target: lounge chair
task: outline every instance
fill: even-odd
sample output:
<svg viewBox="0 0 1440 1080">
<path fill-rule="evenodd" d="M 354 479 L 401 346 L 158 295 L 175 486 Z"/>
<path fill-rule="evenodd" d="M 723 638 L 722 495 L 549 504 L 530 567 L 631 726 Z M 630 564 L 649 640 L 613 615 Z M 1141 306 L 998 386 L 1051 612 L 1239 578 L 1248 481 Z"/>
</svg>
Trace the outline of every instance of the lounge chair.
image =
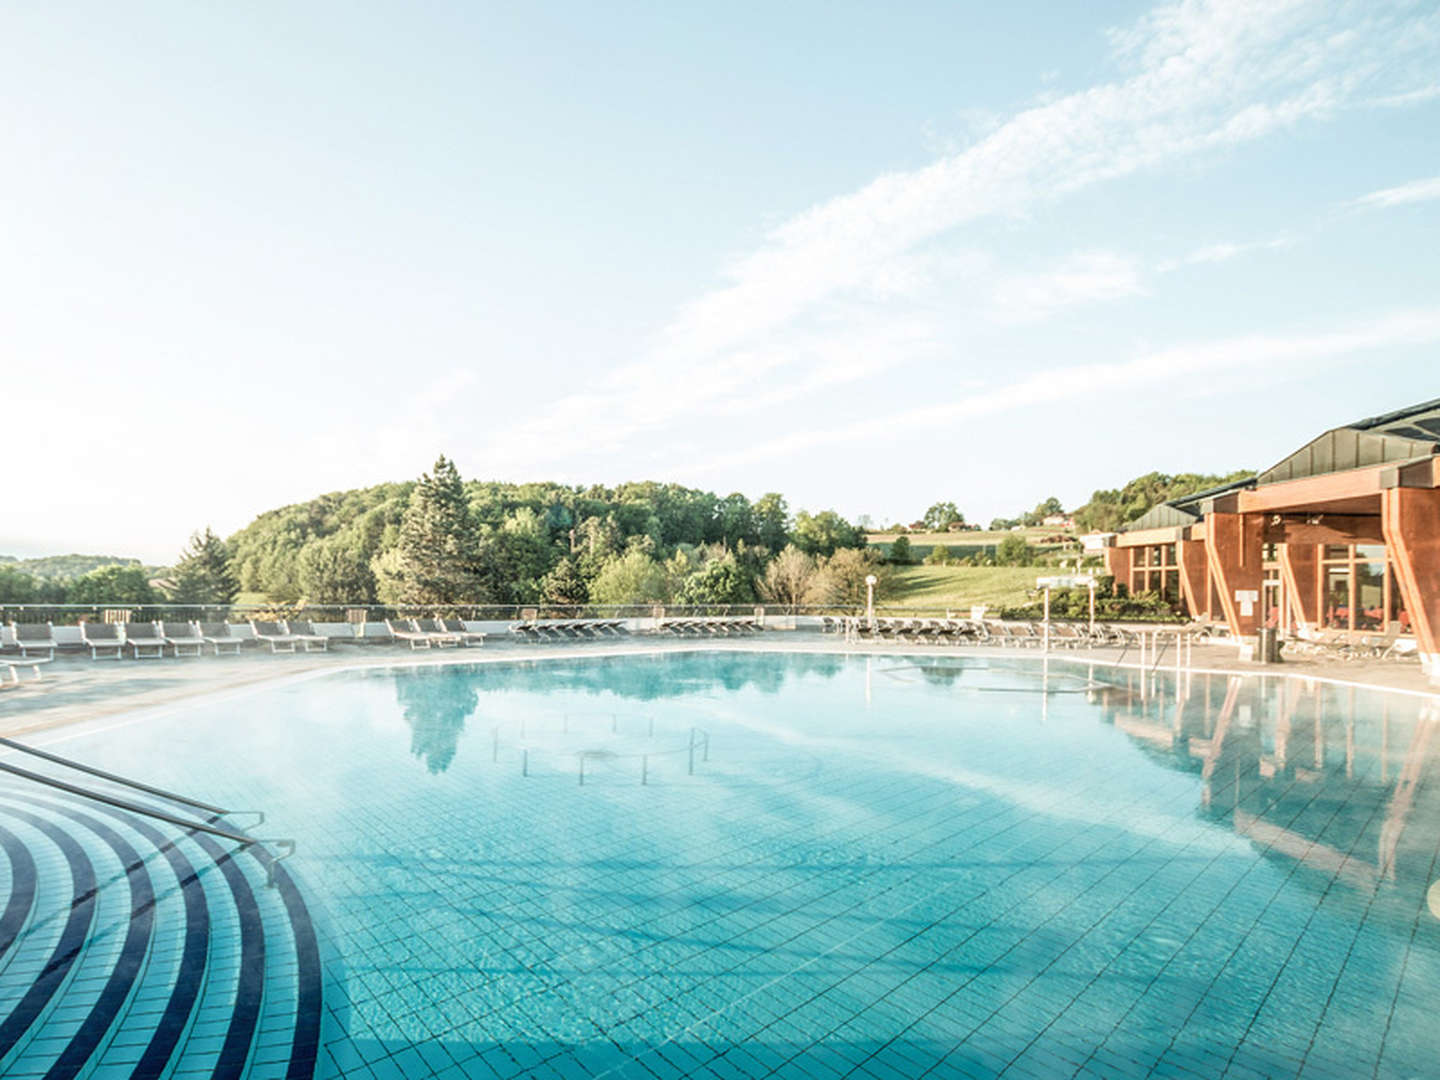
<svg viewBox="0 0 1440 1080">
<path fill-rule="evenodd" d="M 315 630 L 313 623 L 307 620 L 287 620 L 284 624 L 285 631 L 291 636 L 295 638 L 297 643 L 303 645 L 306 651 L 328 651 L 329 638 Z"/>
<path fill-rule="evenodd" d="M 236 654 L 240 653 L 243 640 L 233 634 L 231 625 L 227 622 L 217 623 L 199 623 L 198 628 L 203 641 L 213 647 L 217 656 L 221 654 L 223 648 L 233 647 Z"/>
<path fill-rule="evenodd" d="M 108 654 L 110 658 L 121 659 L 125 642 L 120 624 L 110 623 L 94 623 L 89 621 L 80 623 L 80 631 L 83 644 L 91 648 L 93 660 L 103 658 L 103 654 Z"/>
<path fill-rule="evenodd" d="M 166 641 L 153 622 L 126 622 L 124 626 L 125 644 L 133 650 L 133 655 L 136 660 L 144 657 L 148 650 L 154 650 L 152 658 L 163 658 Z"/>
<path fill-rule="evenodd" d="M 418 631 L 431 637 L 435 645 L 439 647 L 457 647 L 464 644 L 464 635 L 447 631 L 440 620 L 435 618 L 418 618 L 413 621 Z"/>
<path fill-rule="evenodd" d="M 467 630 L 463 621 L 459 619 L 441 619 L 440 623 L 443 630 L 448 633 L 459 636 L 463 645 L 467 646 L 473 643 L 483 645 L 486 636 L 483 632 Z"/>
<path fill-rule="evenodd" d="M 433 636 L 420 632 L 416 627 L 413 619 L 390 619 L 386 618 L 385 624 L 393 640 L 408 642 L 412 650 L 420 648 L 430 648 L 434 645 Z"/>
<path fill-rule="evenodd" d="M 171 622 L 162 620 L 159 625 L 160 632 L 166 643 L 170 645 L 175 656 L 179 657 L 185 649 L 194 649 L 194 656 L 202 656 L 205 639 L 194 622 Z"/>
<path fill-rule="evenodd" d="M 30 651 L 45 651 L 48 659 L 53 659 L 55 650 L 59 646 L 53 635 L 53 624 L 49 622 L 41 623 L 17 623 L 12 621 L 10 625 L 17 646 L 22 658 L 27 657 Z"/>
<path fill-rule="evenodd" d="M 8 674 L 8 680 L 0 680 L 0 689 L 9 689 L 22 685 L 18 672 L 19 667 L 30 667 L 34 673 L 33 681 L 41 681 L 41 664 L 51 662 L 47 659 L 30 657 L 24 658 L 9 657 L 0 659 L 0 667 L 4 668 Z"/>
<path fill-rule="evenodd" d="M 263 621 L 251 620 L 250 625 L 257 640 L 269 644 L 273 653 L 284 651 L 294 653 L 300 638 L 287 632 L 282 623 L 274 621 Z"/>
</svg>

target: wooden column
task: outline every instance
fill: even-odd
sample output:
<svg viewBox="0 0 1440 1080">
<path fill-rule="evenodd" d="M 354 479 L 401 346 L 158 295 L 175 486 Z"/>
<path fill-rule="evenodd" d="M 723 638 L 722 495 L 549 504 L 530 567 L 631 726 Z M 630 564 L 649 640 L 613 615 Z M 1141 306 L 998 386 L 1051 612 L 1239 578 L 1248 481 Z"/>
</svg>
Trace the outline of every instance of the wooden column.
<svg viewBox="0 0 1440 1080">
<path fill-rule="evenodd" d="M 1207 516 L 1205 547 L 1210 573 L 1218 591 L 1223 611 L 1232 636 L 1242 644 L 1252 644 L 1260 623 L 1260 607 L 1258 596 L 1263 584 L 1262 545 L 1263 520 L 1262 515 L 1221 512 L 1214 512 Z M 1257 598 L 1250 606 L 1248 615 L 1236 598 L 1236 591 L 1254 592 Z"/>
<path fill-rule="evenodd" d="M 1194 617 L 1203 616 L 1208 619 L 1213 618 L 1210 608 L 1210 593 L 1204 541 L 1180 540 L 1177 544 L 1177 557 L 1180 570 L 1179 575 L 1182 593 L 1190 615 Z"/>
<path fill-rule="evenodd" d="M 1440 489 L 1395 487 L 1382 492 L 1382 529 L 1405 607 L 1409 614 L 1424 667 L 1433 675 L 1440 674 L 1436 635 L 1440 630 Z"/>
<path fill-rule="evenodd" d="M 1290 608 L 1286 615 L 1287 620 L 1292 618 L 1303 627 L 1313 631 L 1319 624 L 1320 608 L 1317 584 L 1320 546 L 1312 543 L 1284 543 L 1279 546 L 1281 570 L 1284 580 Z"/>
<path fill-rule="evenodd" d="M 1107 573 L 1111 575 L 1117 584 L 1123 584 L 1128 591 L 1131 587 L 1131 575 L 1133 560 L 1133 549 L 1113 546 L 1106 548 L 1104 553 Z"/>
</svg>

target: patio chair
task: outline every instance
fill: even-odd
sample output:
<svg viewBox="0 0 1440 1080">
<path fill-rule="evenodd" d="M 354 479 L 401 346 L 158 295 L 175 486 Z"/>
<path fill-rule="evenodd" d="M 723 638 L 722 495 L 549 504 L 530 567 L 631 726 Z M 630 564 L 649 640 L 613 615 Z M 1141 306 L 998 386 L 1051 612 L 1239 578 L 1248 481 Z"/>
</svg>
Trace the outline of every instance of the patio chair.
<svg viewBox="0 0 1440 1080">
<path fill-rule="evenodd" d="M 198 626 L 192 622 L 171 622 L 162 620 L 159 625 L 161 635 L 171 647 L 176 657 L 182 656 L 182 650 L 193 648 L 195 657 L 202 656 L 205 638 L 200 632 Z"/>
<path fill-rule="evenodd" d="M 34 657 L 22 658 L 12 657 L 0 658 L 0 667 L 4 668 L 8 675 L 8 679 L 0 681 L 0 689 L 12 689 L 23 685 L 18 673 L 19 667 L 30 667 L 34 674 L 32 682 L 41 681 L 41 663 L 50 663 L 49 659 Z"/>
<path fill-rule="evenodd" d="M 127 622 L 123 624 L 125 645 L 131 648 L 135 659 L 144 658 L 147 654 L 154 658 L 163 658 L 166 641 L 153 622 Z"/>
<path fill-rule="evenodd" d="M 287 633 L 297 639 L 297 644 L 303 645 L 306 652 L 315 651 L 328 651 L 329 638 L 316 630 L 312 622 L 308 620 L 285 620 L 284 628 Z"/>
<path fill-rule="evenodd" d="M 269 644 L 273 654 L 283 651 L 292 653 L 296 652 L 299 638 L 287 632 L 281 622 L 273 621 L 251 620 L 250 624 L 255 637 L 259 641 Z"/>
<path fill-rule="evenodd" d="M 434 618 L 416 618 L 414 622 L 418 631 L 430 636 L 435 645 L 442 647 L 460 647 L 464 642 L 463 635 L 454 633 L 446 630 L 441 620 Z"/>
<path fill-rule="evenodd" d="M 96 623 L 87 621 L 80 624 L 81 642 L 92 650 L 92 659 L 105 658 L 105 655 L 118 660 L 122 658 L 125 639 L 120 624 L 112 623 Z"/>
<path fill-rule="evenodd" d="M 431 648 L 434 644 L 431 635 L 420 632 L 416 627 L 413 619 L 392 619 L 386 618 L 385 624 L 393 640 L 407 642 L 413 650 L 421 648 Z"/>
<path fill-rule="evenodd" d="M 48 659 L 53 659 L 58 643 L 53 636 L 53 623 L 17 623 L 12 621 L 10 624 L 13 636 L 22 658 L 27 657 L 31 651 L 45 651 Z"/>
<path fill-rule="evenodd" d="M 463 620 L 456 618 L 439 620 L 442 628 L 445 632 L 460 637 L 462 645 L 468 646 L 473 643 L 483 645 L 487 634 L 477 631 L 468 631 Z"/>
<path fill-rule="evenodd" d="M 217 656 L 221 654 L 223 649 L 233 647 L 235 654 L 239 654 L 244 640 L 233 634 L 231 625 L 227 622 L 202 622 L 197 625 L 203 642 L 213 647 Z"/>
</svg>

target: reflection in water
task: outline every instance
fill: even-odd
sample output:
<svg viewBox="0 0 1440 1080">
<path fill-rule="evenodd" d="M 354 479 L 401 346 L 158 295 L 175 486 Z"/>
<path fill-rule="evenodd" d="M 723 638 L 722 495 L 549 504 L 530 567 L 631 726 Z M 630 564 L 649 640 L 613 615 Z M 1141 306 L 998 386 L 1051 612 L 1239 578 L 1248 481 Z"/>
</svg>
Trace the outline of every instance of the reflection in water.
<svg viewBox="0 0 1440 1080">
<path fill-rule="evenodd" d="M 1303 680 L 1198 674 L 1158 680 L 1134 673 L 1096 671 L 1096 679 L 1114 682 L 1093 692 L 1104 718 L 1152 757 L 1173 768 L 1197 774 L 1201 782 L 1198 813 L 1244 837 L 1264 859 L 1280 864 L 1303 887 L 1323 893 L 1339 882 L 1375 915 L 1410 923 L 1417 908 L 1426 907 L 1436 868 L 1436 823 L 1440 821 L 1439 712 L 1433 702 Z"/>
<path fill-rule="evenodd" d="M 445 771 L 453 761 L 466 720 L 479 705 L 473 677 L 461 672 L 410 672 L 395 675 L 397 700 L 412 731 L 411 754 L 425 761 L 427 771 L 434 775 Z"/>
</svg>

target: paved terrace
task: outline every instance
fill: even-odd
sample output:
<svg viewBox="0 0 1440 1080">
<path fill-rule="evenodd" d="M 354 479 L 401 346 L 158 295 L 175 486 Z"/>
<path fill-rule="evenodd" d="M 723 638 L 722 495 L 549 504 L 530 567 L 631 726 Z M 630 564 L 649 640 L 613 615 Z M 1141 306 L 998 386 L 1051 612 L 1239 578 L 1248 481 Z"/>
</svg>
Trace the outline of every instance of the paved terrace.
<svg viewBox="0 0 1440 1080">
<path fill-rule="evenodd" d="M 18 735 L 155 708 L 175 706 L 204 695 L 236 691 L 331 670 L 535 660 L 565 656 L 651 655 L 664 651 L 755 650 L 811 651 L 881 655 L 1040 658 L 1039 649 L 869 641 L 848 644 L 842 635 L 808 630 L 768 629 L 760 634 L 742 638 L 695 639 L 637 634 L 620 638 L 530 644 L 504 634 L 491 636 L 482 647 L 411 650 L 407 645 L 342 644 L 326 652 L 274 654 L 251 645 L 240 655 L 146 659 L 98 660 L 63 653 L 42 668 L 43 678 L 35 683 L 25 668 L 23 686 L 0 693 L 0 735 Z M 1193 669 L 1244 674 L 1324 679 L 1430 695 L 1438 692 L 1414 660 L 1316 660 L 1302 656 L 1271 667 L 1238 661 L 1233 643 L 1195 644 L 1188 658 Z M 1052 659 L 1139 668 L 1139 651 L 1132 648 L 1052 649 Z M 1166 648 L 1156 667 L 1175 671 L 1175 652 Z"/>
</svg>

